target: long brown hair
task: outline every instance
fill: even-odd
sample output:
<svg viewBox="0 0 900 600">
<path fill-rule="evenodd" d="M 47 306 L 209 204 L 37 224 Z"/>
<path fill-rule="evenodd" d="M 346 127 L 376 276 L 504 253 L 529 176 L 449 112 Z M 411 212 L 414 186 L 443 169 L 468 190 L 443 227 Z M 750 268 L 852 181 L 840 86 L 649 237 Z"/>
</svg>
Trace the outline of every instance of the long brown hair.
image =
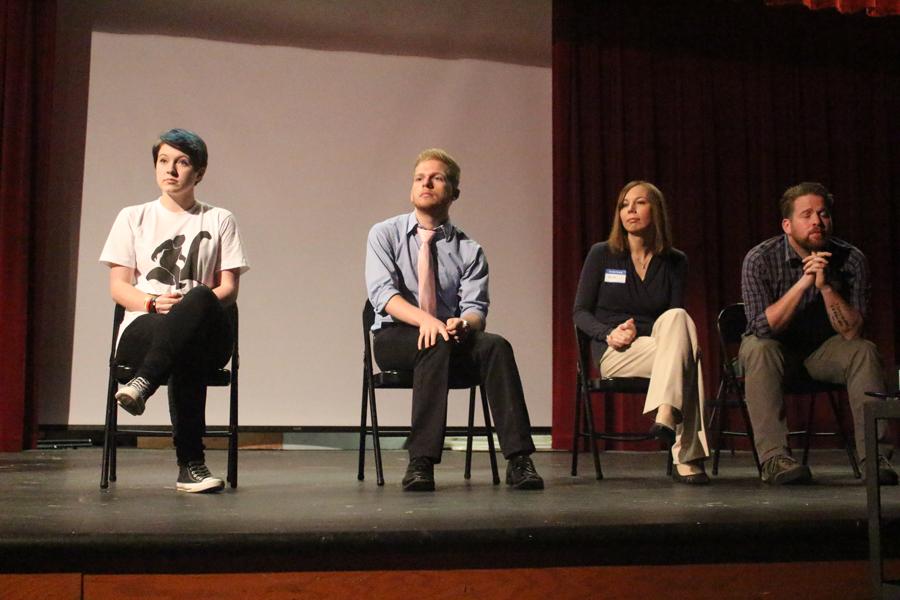
<svg viewBox="0 0 900 600">
<path fill-rule="evenodd" d="M 647 191 L 647 197 L 650 202 L 653 231 L 651 242 L 651 250 L 658 255 L 667 252 L 672 246 L 672 238 L 667 213 L 666 203 L 663 193 L 652 183 L 641 180 L 636 180 L 628 183 L 621 190 L 615 205 L 610 233 L 608 240 L 608 244 L 611 250 L 616 253 L 622 253 L 629 249 L 626 232 L 620 218 L 620 209 L 626 194 L 636 186 L 644 186 Z"/>
</svg>

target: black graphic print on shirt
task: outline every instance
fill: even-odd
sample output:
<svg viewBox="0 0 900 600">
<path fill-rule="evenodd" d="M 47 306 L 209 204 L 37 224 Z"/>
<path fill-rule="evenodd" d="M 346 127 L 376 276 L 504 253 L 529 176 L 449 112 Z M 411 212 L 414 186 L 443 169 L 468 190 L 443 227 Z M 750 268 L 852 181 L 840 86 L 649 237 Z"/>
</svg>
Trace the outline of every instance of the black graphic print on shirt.
<svg viewBox="0 0 900 600">
<path fill-rule="evenodd" d="M 201 283 L 200 279 L 201 271 L 198 264 L 200 246 L 203 240 L 213 238 L 208 231 L 200 231 L 192 241 L 186 257 L 181 253 L 185 240 L 185 235 L 178 235 L 161 243 L 152 253 L 151 260 L 159 265 L 151 270 L 146 276 L 146 280 L 155 280 L 168 285 L 175 285 L 178 290 L 185 286 L 185 281 L 194 281 Z"/>
</svg>

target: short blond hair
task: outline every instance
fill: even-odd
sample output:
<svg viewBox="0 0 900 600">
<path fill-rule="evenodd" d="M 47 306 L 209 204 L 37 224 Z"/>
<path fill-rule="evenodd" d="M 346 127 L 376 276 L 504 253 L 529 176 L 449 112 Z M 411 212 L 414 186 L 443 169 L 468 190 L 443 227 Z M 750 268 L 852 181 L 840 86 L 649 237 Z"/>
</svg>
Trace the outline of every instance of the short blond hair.
<svg viewBox="0 0 900 600">
<path fill-rule="evenodd" d="M 422 162 L 429 160 L 436 160 L 444 163 L 447 167 L 447 177 L 454 189 L 458 189 L 460 180 L 461 170 L 458 164 L 445 150 L 438 148 L 430 148 L 420 152 L 415 162 L 414 169 Z"/>
</svg>

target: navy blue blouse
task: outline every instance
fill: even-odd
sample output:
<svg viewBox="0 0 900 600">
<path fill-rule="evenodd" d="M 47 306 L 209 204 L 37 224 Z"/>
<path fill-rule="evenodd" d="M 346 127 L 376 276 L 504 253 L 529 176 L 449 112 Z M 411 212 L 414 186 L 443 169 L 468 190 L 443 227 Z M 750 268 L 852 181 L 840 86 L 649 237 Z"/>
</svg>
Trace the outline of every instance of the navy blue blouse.
<svg viewBox="0 0 900 600">
<path fill-rule="evenodd" d="M 661 255 L 653 255 L 644 280 L 639 278 L 629 252 L 619 254 L 611 251 L 606 241 L 593 245 L 585 259 L 576 294 L 573 316 L 577 328 L 592 338 L 592 352 L 595 360 L 599 360 L 607 348 L 605 338 L 614 328 L 630 318 L 634 318 L 638 336 L 646 336 L 650 334 L 656 319 L 664 312 L 672 308 L 683 308 L 688 261 L 685 253 L 673 248 Z"/>
</svg>

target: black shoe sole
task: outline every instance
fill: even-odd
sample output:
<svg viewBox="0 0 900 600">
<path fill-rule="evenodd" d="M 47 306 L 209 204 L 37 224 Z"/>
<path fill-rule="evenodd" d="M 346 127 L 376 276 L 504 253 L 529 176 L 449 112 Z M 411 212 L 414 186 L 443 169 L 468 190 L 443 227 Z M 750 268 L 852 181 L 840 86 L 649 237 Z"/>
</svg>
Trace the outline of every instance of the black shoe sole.
<svg viewBox="0 0 900 600">
<path fill-rule="evenodd" d="M 775 485 L 796 485 L 810 483 L 812 480 L 811 472 L 808 467 L 800 465 L 796 468 L 779 473 L 769 481 L 764 483 Z"/>
<path fill-rule="evenodd" d="M 403 483 L 403 491 L 417 492 L 435 491 L 435 483 L 433 480 L 421 479 L 415 479 L 411 481 Z"/>
<path fill-rule="evenodd" d="M 682 475 L 678 473 L 677 468 L 673 466 L 672 478 L 674 482 L 690 485 L 706 485 L 710 483 L 710 480 L 708 476 L 705 472 L 687 475 Z"/>
<path fill-rule="evenodd" d="M 897 486 L 899 482 L 898 481 L 898 477 L 896 473 L 892 472 L 888 474 L 884 474 L 880 470 L 877 477 L 879 486 Z M 866 479 L 866 474 L 864 470 L 862 472 L 862 479 L 864 483 Z"/>
<path fill-rule="evenodd" d="M 892 467 L 881 467 L 882 460 L 879 460 L 879 465 L 877 468 L 877 477 L 879 486 L 897 486 L 900 479 L 897 472 Z M 858 466 L 861 472 L 863 482 L 865 482 L 867 477 L 867 471 L 865 459 L 859 461 Z"/>
<path fill-rule="evenodd" d="M 516 483 L 513 483 L 511 478 L 507 476 L 506 482 L 511 488 L 519 490 L 544 490 L 544 483 L 542 478 L 532 478 L 524 479 Z"/>
</svg>

